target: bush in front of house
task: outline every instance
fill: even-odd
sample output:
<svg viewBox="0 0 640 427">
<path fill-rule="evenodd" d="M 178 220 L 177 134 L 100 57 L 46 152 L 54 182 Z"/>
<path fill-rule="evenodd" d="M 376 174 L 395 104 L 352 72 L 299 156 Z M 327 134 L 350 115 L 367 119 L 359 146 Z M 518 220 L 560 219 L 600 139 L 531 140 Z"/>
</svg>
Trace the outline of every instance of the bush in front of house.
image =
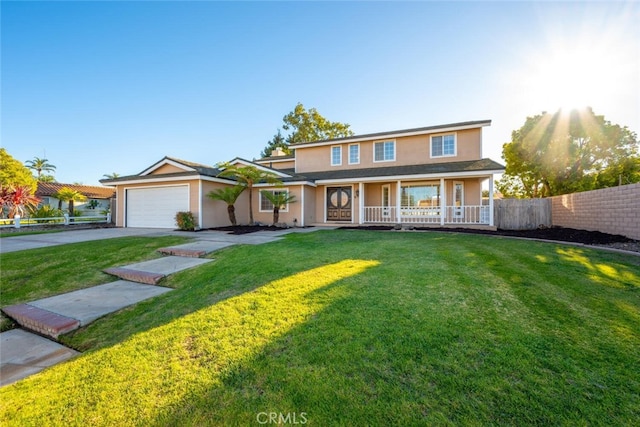
<svg viewBox="0 0 640 427">
<path fill-rule="evenodd" d="M 175 219 L 177 225 L 180 230 L 187 231 L 191 231 L 195 230 L 195 218 L 191 212 L 177 212 Z"/>
</svg>

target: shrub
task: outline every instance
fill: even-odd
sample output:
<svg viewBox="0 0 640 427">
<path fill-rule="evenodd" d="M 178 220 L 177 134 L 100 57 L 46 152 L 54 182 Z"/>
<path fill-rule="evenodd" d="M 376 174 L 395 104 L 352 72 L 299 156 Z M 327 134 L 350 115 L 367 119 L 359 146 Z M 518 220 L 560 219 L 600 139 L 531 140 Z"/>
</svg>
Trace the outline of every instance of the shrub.
<svg viewBox="0 0 640 427">
<path fill-rule="evenodd" d="M 177 212 L 175 220 L 177 225 L 180 230 L 187 231 L 191 231 L 195 230 L 195 220 L 193 214 L 190 212 Z"/>
<path fill-rule="evenodd" d="M 49 205 L 43 205 L 37 209 L 32 212 L 31 217 L 34 218 L 54 218 L 58 217 L 58 218 L 63 216 L 63 212 L 60 210 L 53 207 Z M 56 220 L 51 220 L 50 222 L 56 222 Z M 61 222 L 61 220 L 57 220 L 57 222 Z"/>
</svg>

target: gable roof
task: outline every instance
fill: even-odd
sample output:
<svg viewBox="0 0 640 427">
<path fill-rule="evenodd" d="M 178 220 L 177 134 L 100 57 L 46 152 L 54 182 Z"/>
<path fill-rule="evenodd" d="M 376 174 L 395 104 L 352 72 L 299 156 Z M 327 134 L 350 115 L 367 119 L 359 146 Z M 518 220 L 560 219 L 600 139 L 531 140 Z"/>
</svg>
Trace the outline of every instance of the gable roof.
<svg viewBox="0 0 640 427">
<path fill-rule="evenodd" d="M 210 166 L 187 161 L 173 157 L 165 156 L 165 157 L 151 166 L 137 174 L 143 176 L 151 174 L 154 171 L 165 165 L 171 165 L 180 168 L 187 172 L 197 172 L 203 175 L 214 176 L 218 174 L 221 170 L 217 168 Z"/>
<path fill-rule="evenodd" d="M 35 195 L 39 197 L 51 197 L 60 190 L 65 187 L 77 191 L 90 199 L 107 199 L 115 197 L 115 192 L 114 188 L 109 187 L 93 186 L 68 184 L 53 182 L 54 183 L 45 182 L 37 182 L 37 189 Z"/>
</svg>

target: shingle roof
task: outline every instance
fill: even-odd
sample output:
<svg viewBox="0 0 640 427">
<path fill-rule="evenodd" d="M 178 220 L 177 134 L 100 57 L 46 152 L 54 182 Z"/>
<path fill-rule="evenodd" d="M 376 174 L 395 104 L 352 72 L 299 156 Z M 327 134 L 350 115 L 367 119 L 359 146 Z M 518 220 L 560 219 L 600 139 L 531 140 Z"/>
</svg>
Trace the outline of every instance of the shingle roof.
<svg viewBox="0 0 640 427">
<path fill-rule="evenodd" d="M 397 176 L 420 175 L 443 174 L 451 174 L 469 172 L 477 172 L 504 171 L 504 166 L 490 159 L 480 159 L 482 160 L 452 162 L 444 163 L 384 167 L 374 168 L 334 170 L 328 171 L 312 172 L 296 175 L 293 179 L 284 181 L 299 180 L 305 179 L 312 181 L 330 180 L 355 179 Z"/>
<path fill-rule="evenodd" d="M 59 183 L 55 182 L 54 183 L 44 182 L 38 182 L 35 195 L 39 197 L 47 197 L 52 196 L 63 188 L 66 187 L 79 192 L 90 199 L 108 199 L 116 196 L 114 188 L 108 187 L 81 185 Z"/>
</svg>

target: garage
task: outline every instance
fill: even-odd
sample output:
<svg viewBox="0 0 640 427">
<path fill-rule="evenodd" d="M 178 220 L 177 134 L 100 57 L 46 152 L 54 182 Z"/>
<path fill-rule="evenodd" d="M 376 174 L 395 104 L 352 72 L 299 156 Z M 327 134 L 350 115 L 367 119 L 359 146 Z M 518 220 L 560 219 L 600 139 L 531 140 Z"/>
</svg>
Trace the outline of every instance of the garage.
<svg viewBox="0 0 640 427">
<path fill-rule="evenodd" d="M 176 228 L 175 217 L 176 213 L 182 211 L 189 211 L 189 189 L 188 185 L 176 185 L 174 186 L 151 187 L 131 189 L 126 189 L 126 227 L 151 228 Z"/>
</svg>

